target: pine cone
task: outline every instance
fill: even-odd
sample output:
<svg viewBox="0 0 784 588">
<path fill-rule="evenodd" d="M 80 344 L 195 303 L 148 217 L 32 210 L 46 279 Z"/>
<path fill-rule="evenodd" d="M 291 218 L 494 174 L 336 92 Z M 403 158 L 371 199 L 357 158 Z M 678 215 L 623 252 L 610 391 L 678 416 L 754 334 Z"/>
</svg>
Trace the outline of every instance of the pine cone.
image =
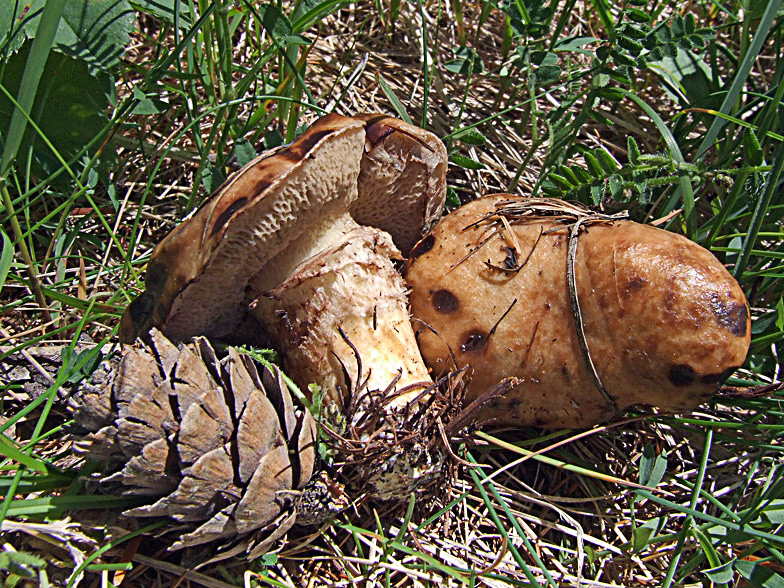
<svg viewBox="0 0 784 588">
<path fill-rule="evenodd" d="M 206 339 L 200 337 L 176 347 L 157 331 L 152 331 L 149 346 L 137 345 L 127 349 L 119 361 L 102 367 L 98 381 L 86 387 L 70 402 L 75 421 L 86 435 L 75 443 L 78 451 L 91 458 L 110 462 L 110 470 L 122 468 L 101 480 L 102 486 L 117 484 L 128 494 L 151 496 L 152 503 L 129 511 L 125 515 L 136 517 L 169 517 L 180 523 L 185 531 L 172 548 L 181 548 L 218 540 L 225 544 L 239 537 L 247 539 L 251 558 L 263 552 L 296 522 L 296 498 L 312 476 L 316 455 L 316 425 L 308 411 L 296 409 L 279 369 L 264 367 L 260 374 L 252 360 L 231 348 L 227 357 L 219 361 Z"/>
</svg>

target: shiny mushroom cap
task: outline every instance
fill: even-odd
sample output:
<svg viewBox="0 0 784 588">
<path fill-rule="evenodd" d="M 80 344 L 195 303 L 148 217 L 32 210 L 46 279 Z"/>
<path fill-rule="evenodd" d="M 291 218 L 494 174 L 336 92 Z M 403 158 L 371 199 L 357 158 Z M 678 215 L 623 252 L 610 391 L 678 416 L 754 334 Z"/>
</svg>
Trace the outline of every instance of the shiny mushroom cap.
<svg viewBox="0 0 784 588">
<path fill-rule="evenodd" d="M 684 237 L 647 225 L 605 218 L 555 200 L 522 198 L 503 193 L 478 199 L 450 213 L 412 250 L 404 271 L 411 290 L 410 303 L 419 345 L 425 362 L 436 374 L 466 366 L 473 368 L 467 399 L 475 400 L 505 377 L 517 377 L 519 384 L 484 408 L 483 418 L 514 426 L 585 427 L 603 421 L 632 404 L 646 404 L 674 411 L 691 410 L 715 392 L 722 381 L 744 361 L 750 342 L 749 312 L 743 291 L 718 259 L 708 251 Z M 568 273 L 570 246 L 574 246 L 575 301 L 571 301 Z M 586 349 L 582 349 L 574 315 L 577 307 Z M 579 217 L 585 221 L 575 235 L 572 230 Z M 597 378 L 592 377 L 586 351 L 595 367 Z"/>
<path fill-rule="evenodd" d="M 146 289 L 128 308 L 122 318 L 120 337 L 128 343 L 157 325 L 170 337 L 179 340 L 195 335 L 221 337 L 232 333 L 244 315 L 246 304 L 256 293 L 249 284 L 269 260 L 306 235 L 310 228 L 349 211 L 362 223 L 378 223 L 404 251 L 434 222 L 444 204 L 446 156 L 443 145 L 429 133 L 382 114 L 350 118 L 332 114 L 317 120 L 295 143 L 255 159 L 233 176 L 191 216 L 163 240 L 153 252 L 146 271 Z"/>
</svg>

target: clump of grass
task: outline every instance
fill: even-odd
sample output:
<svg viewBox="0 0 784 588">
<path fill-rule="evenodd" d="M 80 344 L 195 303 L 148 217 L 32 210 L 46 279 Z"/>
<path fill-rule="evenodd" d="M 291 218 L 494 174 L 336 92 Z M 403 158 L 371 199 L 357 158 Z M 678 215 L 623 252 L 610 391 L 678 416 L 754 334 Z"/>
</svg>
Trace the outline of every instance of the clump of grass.
<svg viewBox="0 0 784 588">
<path fill-rule="evenodd" d="M 227 0 L 159 3 L 114 1 L 110 22 L 91 15 L 107 46 L 83 29 L 81 50 L 57 36 L 74 18 L 61 0 L 0 8 L 0 111 L 1 159 L 0 351 L 3 393 L 0 453 L 4 454 L 0 522 L 6 541 L 0 560 L 7 584 L 76 585 L 84 575 L 116 585 L 175 584 L 183 579 L 205 586 L 396 584 L 595 586 L 776 586 L 784 583 L 782 449 L 784 395 L 773 386 L 753 392 L 780 379 L 784 333 L 784 241 L 782 237 L 784 140 L 778 117 L 784 93 L 780 1 L 747 5 L 697 2 L 684 6 L 638 0 L 615 5 L 602 2 L 400 3 L 297 2 L 270 4 Z M 746 363 L 715 401 L 686 416 L 640 412 L 589 431 L 475 433 L 472 446 L 459 448 L 464 460 L 475 462 L 436 503 L 383 512 L 361 509 L 312 532 L 299 531 L 261 560 L 209 562 L 212 552 L 166 555 L 155 541 L 139 542 L 149 527 L 121 537 L 73 526 L 66 517 L 104 505 L 120 510 L 134 499 L 86 495 L 83 479 L 94 465 L 75 461 L 65 437 L 63 399 L 113 348 L 117 317 L 142 285 L 143 268 L 154 245 L 232 171 L 263 150 L 291 140 L 305 123 L 324 113 L 383 110 L 428 126 L 444 138 L 450 150 L 450 207 L 495 190 L 570 197 L 606 209 L 628 208 L 633 216 L 683 233 L 712 250 L 735 274 L 753 307 L 752 348 Z M 67 72 L 85 92 L 69 98 L 83 117 L 76 122 L 51 107 L 68 96 L 56 81 Z"/>
</svg>

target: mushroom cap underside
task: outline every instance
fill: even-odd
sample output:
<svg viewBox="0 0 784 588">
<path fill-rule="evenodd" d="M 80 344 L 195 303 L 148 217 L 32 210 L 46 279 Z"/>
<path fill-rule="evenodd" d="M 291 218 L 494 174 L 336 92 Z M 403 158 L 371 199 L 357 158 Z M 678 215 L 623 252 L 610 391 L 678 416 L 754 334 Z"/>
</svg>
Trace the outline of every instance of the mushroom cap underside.
<svg viewBox="0 0 784 588">
<path fill-rule="evenodd" d="M 354 117 L 366 123 L 366 147 L 361 163 L 358 199 L 351 205 L 351 215 L 361 225 L 375 227 L 390 233 L 396 245 L 405 256 L 423 234 L 428 231 L 441 215 L 446 192 L 446 172 L 448 157 L 445 144 L 432 133 L 389 116 L 373 114 L 365 114 Z"/>
<path fill-rule="evenodd" d="M 222 187 L 159 244 L 147 266 L 146 289 L 127 309 L 121 323 L 121 339 L 127 343 L 156 325 L 177 340 L 196 334 L 221 337 L 231 333 L 244 314 L 243 303 L 255 294 L 246 291 L 251 278 L 263 269 L 265 262 L 323 219 L 347 211 L 363 198 L 374 201 L 358 213 L 365 222 L 381 222 L 385 229 L 405 242 L 412 241 L 412 231 L 421 233 L 439 214 L 445 198 L 445 152 L 439 140 L 425 131 L 383 115 L 352 118 L 329 114 L 317 121 L 293 144 L 260 156 L 230 177 Z M 400 177 L 417 178 L 408 185 L 415 192 L 399 198 L 396 191 L 406 184 Z M 371 213 L 378 208 L 388 213 L 381 219 Z M 385 180 L 373 183 L 376 176 Z"/>
</svg>

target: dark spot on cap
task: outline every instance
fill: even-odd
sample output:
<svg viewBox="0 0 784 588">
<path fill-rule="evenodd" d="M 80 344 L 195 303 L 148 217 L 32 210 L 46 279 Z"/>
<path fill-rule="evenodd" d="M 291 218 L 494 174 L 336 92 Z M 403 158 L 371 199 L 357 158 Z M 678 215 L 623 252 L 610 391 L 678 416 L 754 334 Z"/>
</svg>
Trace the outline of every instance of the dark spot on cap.
<svg viewBox="0 0 784 588">
<path fill-rule="evenodd" d="M 274 155 L 296 163 L 302 159 L 324 138 L 336 131 L 330 129 L 303 135 L 300 139 L 289 146 L 282 149 Z"/>
<path fill-rule="evenodd" d="M 366 128 L 366 137 L 371 146 L 374 147 L 385 138 L 394 132 L 394 128 L 379 121 L 377 122 L 371 122 Z"/>
<path fill-rule="evenodd" d="M 561 372 L 566 382 L 569 383 L 571 382 L 571 376 L 567 365 L 565 363 L 561 368 Z"/>
<path fill-rule="evenodd" d="M 433 303 L 437 311 L 443 314 L 452 314 L 457 311 L 459 304 L 459 299 L 448 290 L 442 289 L 435 292 L 432 297 Z"/>
<path fill-rule="evenodd" d="M 265 191 L 273 182 L 268 178 L 263 178 L 256 183 L 253 188 L 253 194 L 258 195 Z"/>
<path fill-rule="evenodd" d="M 315 146 L 318 143 L 324 138 L 334 133 L 335 131 L 330 129 L 313 133 L 310 135 L 303 136 L 299 144 L 299 148 L 303 156 L 310 152 Z"/>
<path fill-rule="evenodd" d="M 408 258 L 412 260 L 430 251 L 433 247 L 435 242 L 435 238 L 433 234 L 429 234 L 418 242 L 411 251 Z"/>
<path fill-rule="evenodd" d="M 668 379 L 675 387 L 682 387 L 690 385 L 696 379 L 696 373 L 690 366 L 683 364 L 678 364 L 670 367 L 668 375 Z"/>
<path fill-rule="evenodd" d="M 721 384 L 734 372 L 736 368 L 734 367 L 717 374 L 709 374 L 701 377 L 700 382 L 704 384 Z"/>
<path fill-rule="evenodd" d="M 637 291 L 644 287 L 647 283 L 646 279 L 642 277 L 633 277 L 627 281 L 626 287 L 626 291 L 630 293 Z"/>
<path fill-rule="evenodd" d="M 162 292 L 168 275 L 168 269 L 163 265 L 154 259 L 153 259 L 148 263 L 145 275 L 145 283 L 147 291 L 151 293 L 151 295 L 156 296 Z"/>
<path fill-rule="evenodd" d="M 379 124 L 382 121 L 389 118 L 389 116 L 382 113 L 377 114 L 365 115 L 363 116 L 367 118 L 363 118 L 365 125 L 366 129 L 371 126 Z"/>
<path fill-rule="evenodd" d="M 152 326 L 153 322 L 153 316 L 155 305 L 155 299 L 147 290 L 132 301 L 123 314 L 120 327 L 120 337 L 122 342 L 127 343 L 132 343 L 137 337 L 144 336 Z"/>
<path fill-rule="evenodd" d="M 727 329 L 736 337 L 744 337 L 747 332 L 748 310 L 745 304 L 740 304 L 733 301 L 728 304 L 721 300 L 717 294 L 713 294 L 710 300 L 712 310 L 720 326 Z"/>
<path fill-rule="evenodd" d="M 511 410 L 515 410 L 519 408 L 522 403 L 522 400 L 518 398 L 511 398 L 509 402 L 509 407 Z"/>
<path fill-rule="evenodd" d="M 214 236 L 233 216 L 240 209 L 248 202 L 248 198 L 242 197 L 233 202 L 222 212 L 220 214 L 214 223 L 210 233 L 210 237 Z"/>
<path fill-rule="evenodd" d="M 478 329 L 474 329 L 465 335 L 464 342 L 461 346 L 461 351 L 467 353 L 478 353 L 484 350 L 487 342 L 487 335 L 482 331 Z"/>
</svg>

